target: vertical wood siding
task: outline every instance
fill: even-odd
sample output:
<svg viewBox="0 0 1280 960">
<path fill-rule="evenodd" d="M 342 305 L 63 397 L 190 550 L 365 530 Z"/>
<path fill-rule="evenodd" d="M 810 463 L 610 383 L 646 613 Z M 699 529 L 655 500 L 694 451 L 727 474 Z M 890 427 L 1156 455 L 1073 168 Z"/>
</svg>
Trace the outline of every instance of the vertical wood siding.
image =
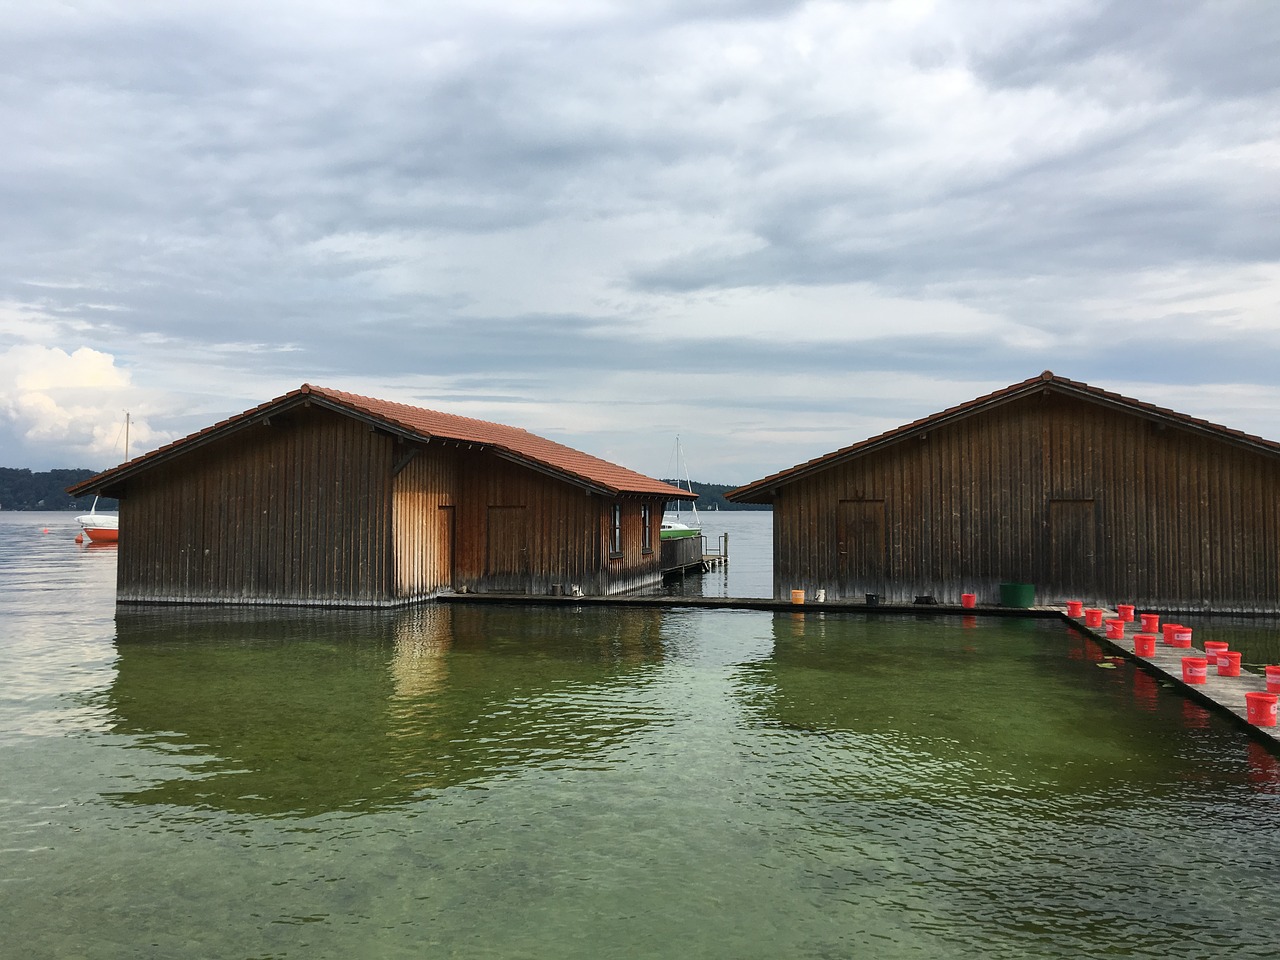
<svg viewBox="0 0 1280 960">
<path fill-rule="evenodd" d="M 1033 582 L 1041 603 L 1071 598 L 1100 602 L 1132 602 L 1155 609 L 1280 610 L 1280 518 L 1276 506 L 1280 469 L 1277 459 L 1169 425 L 1054 392 L 1023 398 L 846 462 L 780 488 L 775 503 L 775 596 L 784 600 L 792 588 L 825 589 L 829 598 L 859 598 L 870 591 L 901 602 L 925 595 L 957 603 L 962 592 L 977 592 L 984 601 L 996 602 L 1001 581 Z M 874 518 L 881 508 L 884 516 L 882 534 Z"/>
<path fill-rule="evenodd" d="M 351 419 L 315 411 L 297 411 L 268 425 L 254 424 L 132 480 L 121 504 L 122 527 L 127 531 L 119 549 L 118 596 L 121 600 L 201 602 L 217 601 L 357 605 L 383 602 L 390 592 L 391 566 L 388 473 L 391 439 Z"/>
<path fill-rule="evenodd" d="M 418 447 L 398 446 L 399 457 L 414 455 L 392 482 L 392 514 L 396 597 L 401 600 L 429 598 L 452 586 L 456 533 L 455 517 L 456 479 L 456 453 L 442 444 L 431 444 Z"/>
<path fill-rule="evenodd" d="M 622 504 L 623 550 L 617 557 L 609 554 L 613 499 L 594 494 L 544 474 L 488 454 L 462 450 L 458 452 L 458 489 L 457 526 L 456 587 L 477 590 L 544 594 L 557 585 L 566 592 L 576 586 L 587 594 L 608 594 L 661 582 L 657 546 L 662 500 L 650 500 L 652 551 L 644 552 L 641 547 L 641 498 L 624 498 L 615 502 Z"/>
<path fill-rule="evenodd" d="M 426 600 L 449 588 L 485 592 L 548 593 L 554 585 L 591 594 L 613 593 L 660 583 L 658 532 L 663 500 L 649 498 L 652 550 L 642 550 L 641 498 L 622 498 L 623 550 L 611 555 L 609 542 L 613 500 L 480 450 L 438 442 L 413 447 L 355 419 L 318 409 L 298 409 L 195 449 L 130 481 L 120 507 L 124 534 L 119 553 L 118 598 L 123 601 L 222 602 L 359 606 Z"/>
</svg>

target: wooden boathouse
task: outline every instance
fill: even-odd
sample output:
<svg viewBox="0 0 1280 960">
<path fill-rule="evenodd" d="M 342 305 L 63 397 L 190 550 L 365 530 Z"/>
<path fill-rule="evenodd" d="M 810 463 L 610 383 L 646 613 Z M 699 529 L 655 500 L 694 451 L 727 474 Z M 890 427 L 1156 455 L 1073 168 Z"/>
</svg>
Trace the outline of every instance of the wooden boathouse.
<svg viewBox="0 0 1280 960">
<path fill-rule="evenodd" d="M 694 494 L 517 428 L 305 384 L 300 388 L 77 484 L 70 491 L 118 498 L 120 517 L 117 599 L 122 602 L 161 602 L 384 606 L 426 600 L 448 591 L 607 595 L 661 583 L 659 530 L 665 502 L 693 499 Z"/>
<path fill-rule="evenodd" d="M 736 502 L 772 504 L 774 511 L 774 596 L 783 600 L 793 589 L 849 602 L 869 595 L 890 602 L 958 603 L 963 593 L 975 593 L 980 603 L 999 603 L 1008 585 L 1029 584 L 1040 604 L 1075 598 L 1103 605 L 1119 597 L 1146 610 L 1280 612 L 1280 444 L 1058 376 L 1043 374 L 737 488 L 726 496 Z"/>
</svg>

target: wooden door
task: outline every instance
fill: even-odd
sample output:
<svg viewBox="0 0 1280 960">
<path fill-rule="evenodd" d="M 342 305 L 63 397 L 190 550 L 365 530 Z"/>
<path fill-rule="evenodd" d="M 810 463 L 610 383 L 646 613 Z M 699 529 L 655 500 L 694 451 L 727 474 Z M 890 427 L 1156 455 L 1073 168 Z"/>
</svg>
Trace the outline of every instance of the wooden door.
<svg viewBox="0 0 1280 960">
<path fill-rule="evenodd" d="M 486 577 L 492 588 L 527 591 L 530 571 L 528 548 L 528 535 L 526 509 L 522 506 L 489 506 L 487 517 Z"/>
<path fill-rule="evenodd" d="M 885 500 L 842 500 L 839 504 L 838 529 L 837 536 L 839 589 L 843 597 L 852 598 L 861 593 L 882 593 L 885 589 L 887 574 Z"/>
<path fill-rule="evenodd" d="M 1059 499 L 1049 501 L 1049 592 L 1062 592 L 1063 597 L 1093 596 L 1097 592 L 1096 573 L 1097 539 L 1095 521 L 1095 502 L 1091 499 Z"/>
</svg>

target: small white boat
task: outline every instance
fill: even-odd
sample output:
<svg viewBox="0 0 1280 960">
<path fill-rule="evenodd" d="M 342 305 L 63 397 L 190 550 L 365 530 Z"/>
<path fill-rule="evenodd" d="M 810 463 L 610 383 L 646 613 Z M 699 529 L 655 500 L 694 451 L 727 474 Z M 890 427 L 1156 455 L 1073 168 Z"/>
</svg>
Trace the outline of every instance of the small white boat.
<svg viewBox="0 0 1280 960">
<path fill-rule="evenodd" d="M 118 543 L 118 515 L 96 514 L 97 496 L 95 496 L 90 513 L 74 518 L 82 527 L 84 537 L 94 543 Z M 124 460 L 128 461 L 129 445 L 129 431 L 131 420 L 130 414 L 126 411 L 123 427 L 124 447 Z"/>
<path fill-rule="evenodd" d="M 691 510 L 690 522 L 685 522 L 682 502 L 676 501 L 676 513 L 664 513 L 660 528 L 660 540 L 672 540 L 701 536 L 701 525 L 695 501 L 690 504 Z M 677 435 L 675 452 L 676 486 L 680 487 L 679 472 L 683 467 L 684 475 L 684 485 L 680 489 L 686 489 L 692 494 L 692 485 L 688 475 L 687 465 L 683 461 L 683 455 L 679 438 Z"/>
<path fill-rule="evenodd" d="M 85 537 L 90 541 L 96 543 L 111 543 L 118 542 L 118 515 L 96 514 L 97 497 L 95 497 L 90 513 L 75 517 L 76 521 L 81 525 Z"/>
</svg>

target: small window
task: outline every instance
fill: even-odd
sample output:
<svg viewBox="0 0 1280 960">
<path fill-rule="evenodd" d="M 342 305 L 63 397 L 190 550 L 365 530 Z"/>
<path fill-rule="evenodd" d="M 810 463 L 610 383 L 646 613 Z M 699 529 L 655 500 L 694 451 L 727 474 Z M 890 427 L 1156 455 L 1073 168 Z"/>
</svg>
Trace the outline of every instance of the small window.
<svg viewBox="0 0 1280 960">
<path fill-rule="evenodd" d="M 622 508 L 620 503 L 614 503 L 612 509 L 612 525 L 610 547 L 611 554 L 619 556 L 622 552 Z"/>
<path fill-rule="evenodd" d="M 643 503 L 641 507 L 642 541 L 642 551 L 646 553 L 652 552 L 652 509 L 650 503 Z"/>
</svg>

